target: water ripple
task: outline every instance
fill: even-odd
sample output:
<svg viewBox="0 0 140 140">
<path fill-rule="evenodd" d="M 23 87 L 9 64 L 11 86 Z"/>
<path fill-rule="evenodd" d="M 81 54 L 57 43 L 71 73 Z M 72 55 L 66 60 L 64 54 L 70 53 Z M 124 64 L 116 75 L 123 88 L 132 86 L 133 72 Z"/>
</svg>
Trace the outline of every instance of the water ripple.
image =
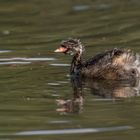
<svg viewBox="0 0 140 140">
<path fill-rule="evenodd" d="M 65 67 L 69 67 L 71 65 L 69 64 L 49 64 L 52 66 L 58 66 L 59 67 L 60 66 Z"/>
<path fill-rule="evenodd" d="M 27 64 L 31 64 L 31 62 L 24 62 L 18 61 L 15 61 L 11 62 L 0 62 L 0 65 L 5 65 L 18 64 L 24 64 L 22 65 Z"/>
<path fill-rule="evenodd" d="M 0 50 L 0 53 L 4 53 L 13 52 L 11 50 Z"/>
<path fill-rule="evenodd" d="M 75 11 L 82 11 L 89 10 L 91 7 L 88 5 L 76 5 L 71 8 Z"/>
<path fill-rule="evenodd" d="M 23 61 L 48 61 L 55 60 L 55 58 L 28 58 L 24 57 L 26 58 L 22 57 L 16 57 L 14 58 L 0 58 L 0 61 L 14 61 L 12 60 L 16 61 L 14 60 Z"/>
<path fill-rule="evenodd" d="M 54 86 L 61 85 L 59 83 L 48 83 L 48 85 Z"/>
<path fill-rule="evenodd" d="M 17 136 L 26 136 L 41 135 L 56 135 L 60 134 L 58 135 L 63 134 L 76 134 L 91 133 L 105 132 L 114 131 L 120 131 L 132 129 L 134 128 L 130 126 L 115 126 L 117 127 L 112 127 L 96 128 L 85 128 L 75 129 L 71 129 L 55 130 L 45 130 L 29 131 L 24 131 L 16 133 L 14 134 Z"/>
<path fill-rule="evenodd" d="M 61 124 L 66 123 L 70 123 L 70 121 L 64 120 L 60 120 L 62 121 L 59 120 L 57 121 L 51 121 L 48 123 L 55 124 Z"/>
</svg>

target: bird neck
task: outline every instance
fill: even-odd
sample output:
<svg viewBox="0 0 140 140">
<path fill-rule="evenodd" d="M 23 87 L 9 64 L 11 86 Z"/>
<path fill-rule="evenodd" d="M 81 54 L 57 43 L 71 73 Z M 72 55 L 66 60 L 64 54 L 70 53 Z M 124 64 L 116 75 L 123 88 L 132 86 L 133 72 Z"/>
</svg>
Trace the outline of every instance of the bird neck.
<svg viewBox="0 0 140 140">
<path fill-rule="evenodd" d="M 82 65 L 82 52 L 77 52 L 73 57 L 71 64 L 70 73 L 71 74 L 77 73 L 80 69 L 80 68 Z"/>
</svg>

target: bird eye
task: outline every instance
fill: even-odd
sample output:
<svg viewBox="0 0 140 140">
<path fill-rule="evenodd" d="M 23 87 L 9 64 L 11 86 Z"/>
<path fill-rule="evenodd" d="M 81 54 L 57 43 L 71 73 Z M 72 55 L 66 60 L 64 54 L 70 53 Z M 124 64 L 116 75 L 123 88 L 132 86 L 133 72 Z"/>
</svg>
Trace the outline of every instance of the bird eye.
<svg viewBox="0 0 140 140">
<path fill-rule="evenodd" d="M 133 69 L 131 70 L 132 74 L 136 74 L 136 71 Z"/>
<path fill-rule="evenodd" d="M 62 44 L 61 47 L 67 48 L 66 47 L 66 46 Z"/>
</svg>

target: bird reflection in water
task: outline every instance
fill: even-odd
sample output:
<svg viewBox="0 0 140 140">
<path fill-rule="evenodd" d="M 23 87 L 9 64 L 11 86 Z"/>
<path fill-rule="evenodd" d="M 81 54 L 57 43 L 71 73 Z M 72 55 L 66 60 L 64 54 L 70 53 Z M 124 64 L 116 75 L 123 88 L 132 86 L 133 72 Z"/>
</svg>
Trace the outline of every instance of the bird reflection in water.
<svg viewBox="0 0 140 140">
<path fill-rule="evenodd" d="M 81 113 L 83 108 L 83 103 L 84 101 L 82 89 L 82 80 L 79 78 L 71 78 L 71 80 L 73 91 L 73 97 L 72 99 L 68 99 L 66 100 L 62 99 L 56 100 L 57 104 L 60 107 L 55 111 L 62 113 L 60 114 L 75 113 Z"/>
<path fill-rule="evenodd" d="M 68 100 L 62 99 L 56 100 L 58 106 L 59 107 L 55 110 L 61 114 L 76 113 L 81 113 L 83 108 L 84 100 L 83 88 L 89 88 L 91 92 L 94 96 L 93 95 L 93 99 L 95 95 L 103 99 L 111 99 L 114 101 L 120 99 L 130 98 L 133 97 L 140 96 L 140 83 L 139 79 L 137 79 L 130 81 L 116 81 L 110 80 L 112 81 L 102 80 L 88 79 L 84 79 L 77 77 L 79 78 L 71 78 L 71 80 L 73 91 L 73 98 L 71 99 L 66 99 Z"/>
</svg>

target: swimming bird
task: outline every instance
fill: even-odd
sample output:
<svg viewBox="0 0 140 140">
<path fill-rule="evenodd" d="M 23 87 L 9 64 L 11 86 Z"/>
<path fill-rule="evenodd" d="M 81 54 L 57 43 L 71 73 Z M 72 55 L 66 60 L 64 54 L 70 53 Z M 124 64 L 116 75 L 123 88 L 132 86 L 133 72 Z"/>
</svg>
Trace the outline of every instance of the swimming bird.
<svg viewBox="0 0 140 140">
<path fill-rule="evenodd" d="M 62 41 L 60 44 L 59 48 L 58 48 L 53 52 L 61 52 L 61 53 L 73 55 L 73 56 L 70 69 L 70 75 L 79 76 L 81 76 L 87 78 L 97 79 L 116 80 L 132 80 L 137 78 L 140 77 L 140 58 L 139 54 L 135 53 L 129 49 L 124 49 L 116 48 L 109 50 L 105 51 L 94 56 L 87 60 L 83 60 L 82 56 L 85 49 L 85 47 L 81 42 L 79 39 L 72 38 L 68 38 L 68 39 Z"/>
</svg>

